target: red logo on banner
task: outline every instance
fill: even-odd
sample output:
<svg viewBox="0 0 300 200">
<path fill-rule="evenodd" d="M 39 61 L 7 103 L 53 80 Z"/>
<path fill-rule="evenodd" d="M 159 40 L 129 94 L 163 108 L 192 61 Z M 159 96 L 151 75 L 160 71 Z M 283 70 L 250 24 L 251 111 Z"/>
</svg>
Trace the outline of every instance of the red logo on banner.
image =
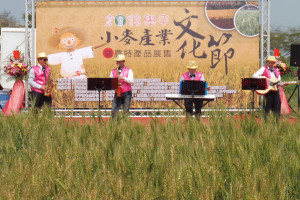
<svg viewBox="0 0 300 200">
<path fill-rule="evenodd" d="M 103 56 L 106 58 L 110 58 L 114 56 L 114 51 L 110 48 L 105 48 L 103 51 Z"/>
</svg>

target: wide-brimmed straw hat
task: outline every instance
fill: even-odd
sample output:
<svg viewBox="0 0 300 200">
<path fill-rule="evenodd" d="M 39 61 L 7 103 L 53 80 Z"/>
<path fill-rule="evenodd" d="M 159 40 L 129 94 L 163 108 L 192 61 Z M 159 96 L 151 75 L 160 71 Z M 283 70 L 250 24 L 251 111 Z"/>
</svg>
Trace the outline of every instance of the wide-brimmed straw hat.
<svg viewBox="0 0 300 200">
<path fill-rule="evenodd" d="M 114 59 L 117 61 L 125 61 L 125 55 L 121 54 L 118 54 L 116 58 Z"/>
<path fill-rule="evenodd" d="M 59 30 L 55 32 L 54 35 L 51 36 L 48 42 L 50 46 L 55 47 L 57 47 L 60 41 L 60 37 L 65 33 L 69 33 L 68 32 L 72 33 L 81 40 L 81 44 L 85 42 L 87 38 L 85 33 L 81 30 L 77 28 L 71 27 L 63 27 L 65 28 L 57 29 Z"/>
<path fill-rule="evenodd" d="M 188 69 L 197 69 L 198 67 L 195 61 L 189 61 L 188 65 L 187 66 Z"/>
<path fill-rule="evenodd" d="M 269 56 L 267 59 L 267 61 L 273 62 L 277 62 L 277 58 L 276 60 L 275 56 Z"/>
<path fill-rule="evenodd" d="M 47 54 L 45 52 L 41 52 L 37 55 L 37 59 L 42 58 L 47 58 Z"/>
</svg>

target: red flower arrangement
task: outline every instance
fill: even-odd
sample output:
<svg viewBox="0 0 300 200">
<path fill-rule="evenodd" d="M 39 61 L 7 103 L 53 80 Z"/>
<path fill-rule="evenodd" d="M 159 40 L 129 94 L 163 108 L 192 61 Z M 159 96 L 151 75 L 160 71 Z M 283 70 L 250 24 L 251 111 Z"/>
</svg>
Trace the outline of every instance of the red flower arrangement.
<svg viewBox="0 0 300 200">
<path fill-rule="evenodd" d="M 291 73 L 291 70 L 285 62 L 285 57 L 280 57 L 280 54 L 279 49 L 274 49 L 274 55 L 277 60 L 277 61 L 274 66 L 275 67 L 279 69 L 281 76 L 289 73 L 290 71 Z"/>
<path fill-rule="evenodd" d="M 17 78 L 21 78 L 26 75 L 26 74 L 28 70 L 26 63 L 24 61 L 24 54 L 16 53 L 18 51 L 14 51 L 14 57 L 10 57 L 10 63 L 6 66 L 4 66 L 4 72 L 8 74 L 11 77 Z"/>
<path fill-rule="evenodd" d="M 281 76 L 287 74 L 291 72 L 291 70 L 285 62 L 280 60 L 277 60 L 276 64 L 275 62 L 275 68 L 276 66 L 279 70 Z"/>
</svg>

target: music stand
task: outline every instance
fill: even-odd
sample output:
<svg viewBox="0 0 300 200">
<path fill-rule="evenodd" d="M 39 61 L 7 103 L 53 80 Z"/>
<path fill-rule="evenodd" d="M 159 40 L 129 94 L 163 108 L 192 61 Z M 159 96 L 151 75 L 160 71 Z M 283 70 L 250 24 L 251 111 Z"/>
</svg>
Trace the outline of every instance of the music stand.
<svg viewBox="0 0 300 200">
<path fill-rule="evenodd" d="M 300 63 L 297 63 L 297 61 L 294 62 L 290 65 L 292 65 L 297 67 L 297 71 L 295 73 L 297 74 L 295 74 L 298 78 L 298 79 L 297 83 L 293 91 L 288 100 L 288 104 L 289 103 L 291 99 L 297 90 L 298 90 L 298 111 L 300 111 L 300 84 L 299 86 L 300 82 Z M 292 112 L 296 113 L 294 109 L 289 105 L 289 107 L 294 111 Z"/>
<path fill-rule="evenodd" d="M 99 109 L 100 111 L 100 94 L 102 90 L 113 90 L 118 88 L 118 78 L 87 78 L 87 86 L 88 84 L 87 90 L 97 90 L 99 95 L 99 99 L 98 103 Z"/>
<path fill-rule="evenodd" d="M 194 95 L 206 95 L 206 90 L 205 90 L 207 87 L 207 83 L 204 81 L 185 80 L 184 80 L 183 79 L 180 83 L 180 89 L 179 93 L 183 95 L 192 95 L 192 99 Z"/>
<path fill-rule="evenodd" d="M 267 83 L 266 78 L 242 78 L 242 90 L 251 90 L 252 92 L 253 99 L 252 102 L 252 109 L 254 109 L 254 91 L 257 90 L 263 90 L 267 89 Z"/>
</svg>

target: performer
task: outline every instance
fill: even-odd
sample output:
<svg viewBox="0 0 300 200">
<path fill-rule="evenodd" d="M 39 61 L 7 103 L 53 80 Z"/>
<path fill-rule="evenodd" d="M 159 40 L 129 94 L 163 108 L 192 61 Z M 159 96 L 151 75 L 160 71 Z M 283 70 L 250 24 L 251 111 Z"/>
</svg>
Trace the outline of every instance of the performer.
<svg viewBox="0 0 300 200">
<path fill-rule="evenodd" d="M 284 90 L 284 86 L 290 85 L 287 83 L 283 83 L 285 84 L 278 84 L 278 87 L 280 91 L 281 110 L 280 114 L 283 115 L 287 115 L 291 114 L 292 111 L 290 107 L 289 106 L 288 101 L 285 94 Z M 277 58 L 277 61 L 274 66 L 274 68 L 277 68 L 281 75 L 286 70 L 287 66 L 283 61 L 278 60 L 280 58 L 279 53 L 278 51 L 277 55 L 279 56 L 275 56 L 276 60 Z M 274 48 L 274 56 L 276 52 L 275 53 L 276 48 L 275 50 Z M 279 51 L 279 50 L 280 49 L 276 50 Z"/>
<path fill-rule="evenodd" d="M 42 52 L 38 54 L 37 59 L 38 63 L 36 66 L 32 66 L 29 72 L 29 76 L 28 81 L 31 87 L 31 91 L 32 101 L 34 104 L 34 108 L 40 108 L 45 104 L 49 106 L 51 106 L 52 100 L 51 95 L 49 96 L 45 96 L 44 93 L 48 86 L 45 84 L 50 81 L 48 79 L 53 78 L 49 76 L 50 71 L 50 67 L 47 64 L 48 59 L 46 53 Z"/>
<path fill-rule="evenodd" d="M 82 78 L 86 78 L 85 72 L 85 68 L 83 64 L 83 60 L 87 58 L 94 58 L 94 54 L 93 50 L 101 47 L 107 44 L 106 43 L 101 45 L 95 46 L 94 47 L 90 46 L 82 48 L 78 48 L 86 39 L 85 33 L 76 28 L 70 27 L 67 27 L 57 30 L 57 33 L 50 38 L 49 43 L 52 47 L 56 47 L 56 48 L 65 50 L 66 52 L 55 53 L 48 56 L 49 60 L 49 64 L 54 65 L 61 64 L 61 75 L 65 78 L 78 79 Z"/>
<path fill-rule="evenodd" d="M 198 67 L 195 61 L 189 61 L 188 66 L 187 64 L 188 72 L 184 73 L 179 81 L 186 80 L 205 81 L 204 75 L 200 72 L 196 71 Z M 184 99 L 184 104 L 186 111 L 187 117 L 193 115 L 193 103 L 195 107 L 195 115 L 198 117 L 200 117 L 201 113 L 201 109 L 203 105 L 203 101 L 202 100 L 190 99 Z"/>
<path fill-rule="evenodd" d="M 269 56 L 267 59 L 267 64 L 262 67 L 255 73 L 253 75 L 254 78 L 258 78 L 265 77 L 269 79 L 273 78 L 277 78 L 278 81 L 281 81 L 281 78 L 279 70 L 276 68 L 274 68 L 274 66 L 277 60 L 276 60 L 275 56 Z M 265 106 L 264 104 L 264 109 L 267 115 L 270 111 L 274 112 L 274 114 L 280 115 L 281 107 L 280 92 L 279 90 L 274 92 L 271 91 L 265 95 L 266 101 Z"/>
<path fill-rule="evenodd" d="M 114 99 L 112 105 L 112 111 L 111 109 L 112 114 L 112 118 L 114 118 L 119 110 L 122 104 L 123 104 L 124 113 L 128 113 L 132 96 L 132 89 L 131 85 L 134 83 L 133 72 L 132 70 L 124 65 L 125 61 L 125 57 L 123 54 L 119 54 L 116 58 L 116 63 L 118 67 L 113 70 L 110 75 L 111 78 L 118 78 L 119 82 L 119 87 L 114 96 Z M 118 93 L 119 90 L 119 95 Z"/>
</svg>

